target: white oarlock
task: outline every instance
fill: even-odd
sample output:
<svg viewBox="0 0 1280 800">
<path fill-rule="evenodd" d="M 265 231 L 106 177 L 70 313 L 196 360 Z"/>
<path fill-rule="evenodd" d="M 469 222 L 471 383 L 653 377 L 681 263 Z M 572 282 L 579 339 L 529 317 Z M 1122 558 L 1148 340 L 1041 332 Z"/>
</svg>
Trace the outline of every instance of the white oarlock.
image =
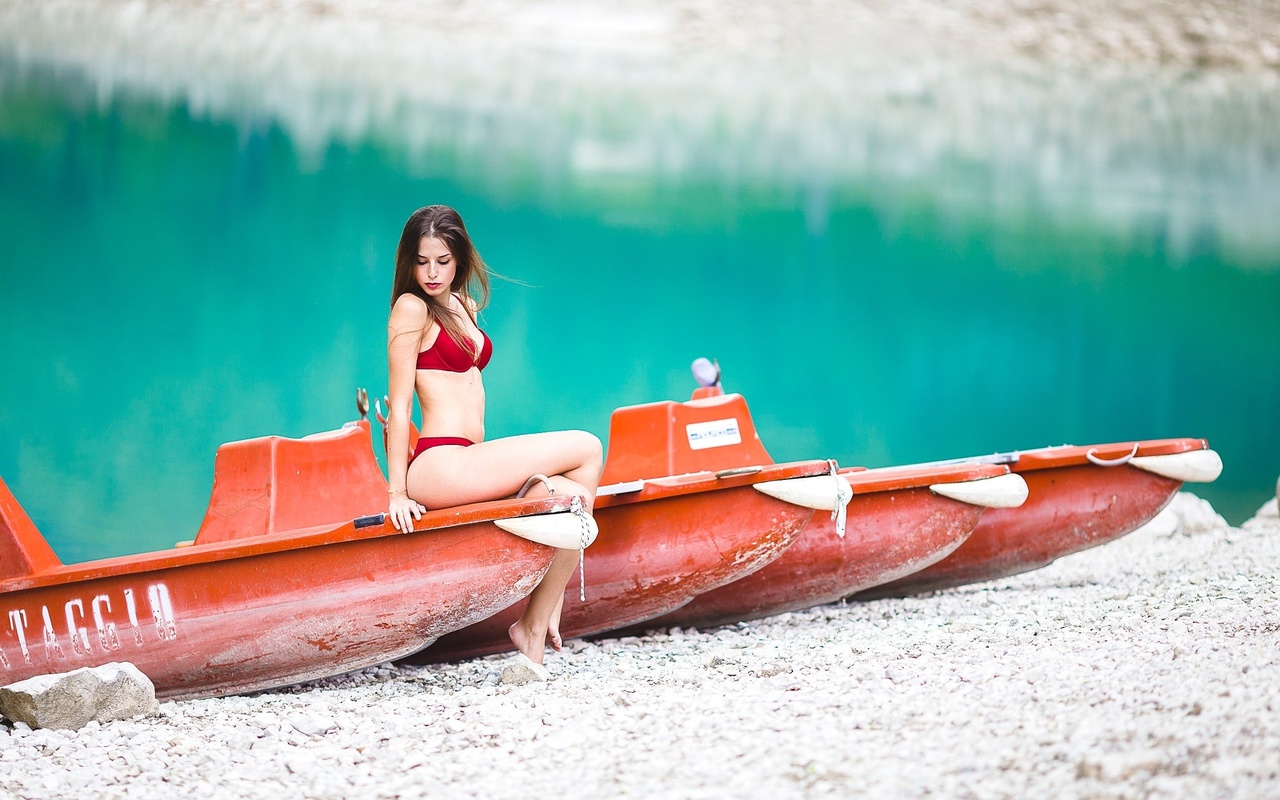
<svg viewBox="0 0 1280 800">
<path fill-rule="evenodd" d="M 839 504 L 838 497 L 851 497 L 852 491 L 849 482 L 840 476 L 828 475 L 803 477 L 762 482 L 752 485 L 755 489 L 769 496 L 797 505 L 817 510 L 834 511 L 843 506 Z"/>
<path fill-rule="evenodd" d="M 1024 479 L 1018 474 L 1010 473 L 1004 475 L 967 481 L 934 484 L 929 487 L 936 494 L 970 504 L 990 508 L 1013 508 L 1021 506 L 1028 496 L 1028 488 Z"/>
<path fill-rule="evenodd" d="M 1208 483 L 1217 479 L 1222 471 L 1222 462 L 1220 456 L 1210 448 L 1173 454 L 1134 457 L 1129 461 L 1130 465 L 1161 476 L 1184 482 Z"/>
<path fill-rule="evenodd" d="M 576 550 L 590 545 L 597 537 L 598 527 L 593 517 L 589 515 L 580 515 L 569 511 L 493 520 L 499 528 L 531 541 L 561 549 Z"/>
</svg>

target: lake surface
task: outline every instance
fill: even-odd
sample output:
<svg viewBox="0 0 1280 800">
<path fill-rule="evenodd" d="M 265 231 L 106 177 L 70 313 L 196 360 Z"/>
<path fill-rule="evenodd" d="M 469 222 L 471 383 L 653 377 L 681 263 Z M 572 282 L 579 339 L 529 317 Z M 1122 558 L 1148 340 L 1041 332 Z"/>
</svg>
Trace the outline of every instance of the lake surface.
<svg viewBox="0 0 1280 800">
<path fill-rule="evenodd" d="M 1280 462 L 1280 262 L 1275 231 L 1218 210 L 1211 193 L 1165 198 L 1157 186 L 1119 186 L 1116 195 L 1143 198 L 1113 214 L 1094 200 L 1077 208 L 1054 199 L 1008 202 L 982 164 L 953 163 L 944 175 L 844 174 L 818 184 L 764 174 L 626 169 L 574 170 L 554 162 L 517 165 L 516 178 L 496 181 L 470 145 L 419 152 L 375 134 L 306 143 L 270 119 L 195 113 L 186 102 L 120 91 L 105 94 L 84 76 L 0 62 L 0 474 L 65 562 L 157 549 L 194 535 L 208 501 L 215 449 L 222 442 L 271 434 L 297 436 L 338 427 L 354 417 L 354 390 L 386 391 L 385 330 L 394 249 L 404 219 L 421 204 L 446 203 L 459 208 L 489 266 L 503 275 L 481 320 L 496 346 L 486 377 L 489 436 L 579 427 L 606 437 L 610 411 L 620 405 L 689 397 L 693 358 L 718 358 L 727 390 L 745 394 L 764 442 L 777 461 L 819 457 L 875 467 L 1042 446 L 1188 436 L 1207 437 L 1226 465 L 1217 484 L 1191 487 L 1237 524 L 1274 493 Z M 1243 163 L 1257 197 L 1280 196 L 1280 144 L 1222 141 L 1223 162 Z M 1148 156 L 1175 174 L 1214 173 L 1202 141 Z M 1250 168 L 1247 158 L 1261 151 L 1270 161 Z"/>
</svg>

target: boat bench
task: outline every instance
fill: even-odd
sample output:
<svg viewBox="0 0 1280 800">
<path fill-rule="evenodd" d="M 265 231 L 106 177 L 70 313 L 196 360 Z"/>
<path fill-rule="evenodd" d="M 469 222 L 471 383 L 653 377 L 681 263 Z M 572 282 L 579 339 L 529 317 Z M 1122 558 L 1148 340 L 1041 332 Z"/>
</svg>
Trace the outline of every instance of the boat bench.
<svg viewBox="0 0 1280 800">
<path fill-rule="evenodd" d="M 386 511 L 387 484 L 373 450 L 370 423 L 362 419 L 337 430 L 295 439 L 275 435 L 222 444 L 216 452 L 212 496 L 194 544 L 205 544 L 344 522 L 362 516 Z"/>
</svg>

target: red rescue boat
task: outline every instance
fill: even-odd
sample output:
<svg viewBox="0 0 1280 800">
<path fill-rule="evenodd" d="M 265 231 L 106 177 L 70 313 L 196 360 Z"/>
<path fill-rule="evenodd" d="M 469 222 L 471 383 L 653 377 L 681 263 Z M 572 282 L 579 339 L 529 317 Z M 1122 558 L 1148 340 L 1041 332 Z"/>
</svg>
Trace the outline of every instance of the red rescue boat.
<svg viewBox="0 0 1280 800">
<path fill-rule="evenodd" d="M 602 534 L 584 556 L 585 598 L 578 576 L 571 580 L 566 590 L 559 631 L 567 638 L 615 630 L 676 609 L 700 594 L 739 579 L 767 565 L 794 544 L 814 514 L 813 506 L 794 503 L 758 490 L 764 484 L 786 487 L 829 472 L 824 460 L 773 466 L 760 441 L 741 396 L 699 399 L 687 404 L 660 403 L 617 409 L 611 420 L 610 446 L 619 450 L 606 467 L 593 512 Z M 490 618 L 440 638 L 433 646 L 408 660 L 414 663 L 445 661 L 511 650 L 507 628 L 518 619 L 528 601 L 523 601 Z"/>
<path fill-rule="evenodd" d="M 359 516 L 386 507 L 386 484 L 372 451 L 369 424 L 363 420 L 338 431 L 297 440 L 274 436 L 223 445 L 218 451 L 213 492 L 207 514 L 194 544 L 169 550 L 63 566 L 2 481 L 0 489 L 0 684 L 112 661 L 131 661 L 153 680 L 160 698 L 192 698 L 259 690 L 332 675 L 397 658 L 423 648 L 442 635 L 505 608 L 530 592 L 546 571 L 555 548 L 583 546 L 583 518 L 573 513 L 569 497 L 501 501 L 428 512 L 413 533 L 401 534 L 380 514 Z"/>
<path fill-rule="evenodd" d="M 872 599 L 931 591 L 1008 576 L 1043 567 L 1060 557 L 1117 539 L 1152 519 L 1168 503 L 1185 482 L 1213 482 L 1221 472 L 1221 459 L 1203 439 L 1167 439 L 1087 446 L 1062 446 L 959 460 L 968 463 L 985 462 L 1005 465 L 1028 481 L 1029 497 L 1023 507 L 987 511 L 968 540 L 948 557 L 916 573 L 859 593 L 856 599 Z"/>
<path fill-rule="evenodd" d="M 1026 497 L 1026 484 L 1005 466 L 985 464 L 952 465 L 914 469 L 843 469 L 832 475 L 829 461 L 827 474 L 783 482 L 759 481 L 752 486 L 755 490 L 819 512 L 788 550 L 759 570 L 700 595 L 677 609 L 644 621 L 644 628 L 678 625 L 713 625 L 761 617 L 839 600 L 856 591 L 921 569 L 953 552 L 971 532 L 987 506 L 1020 504 Z M 716 425 L 755 430 L 744 398 L 704 387 L 687 403 L 665 402 L 616 411 L 605 474 L 621 479 L 662 470 L 679 471 L 692 454 L 680 447 L 680 436 L 617 435 L 617 417 L 658 408 L 668 409 L 666 415 L 694 432 Z M 709 442 L 695 455 L 704 468 L 773 464 L 758 439 L 749 450 L 735 441 Z M 788 465 L 761 466 L 768 471 Z"/>
</svg>

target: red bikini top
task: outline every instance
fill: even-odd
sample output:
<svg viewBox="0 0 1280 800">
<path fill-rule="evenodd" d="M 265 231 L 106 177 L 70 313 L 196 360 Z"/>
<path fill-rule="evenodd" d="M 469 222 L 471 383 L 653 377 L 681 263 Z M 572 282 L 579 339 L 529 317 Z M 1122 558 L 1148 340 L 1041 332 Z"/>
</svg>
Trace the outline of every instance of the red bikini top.
<svg viewBox="0 0 1280 800">
<path fill-rule="evenodd" d="M 473 363 L 471 355 L 442 328 L 432 346 L 420 353 L 417 360 L 417 369 L 438 370 L 459 373 L 466 372 L 474 366 L 483 370 L 491 358 L 493 349 L 492 343 L 487 334 L 481 331 L 483 341 L 478 358 Z"/>
</svg>

